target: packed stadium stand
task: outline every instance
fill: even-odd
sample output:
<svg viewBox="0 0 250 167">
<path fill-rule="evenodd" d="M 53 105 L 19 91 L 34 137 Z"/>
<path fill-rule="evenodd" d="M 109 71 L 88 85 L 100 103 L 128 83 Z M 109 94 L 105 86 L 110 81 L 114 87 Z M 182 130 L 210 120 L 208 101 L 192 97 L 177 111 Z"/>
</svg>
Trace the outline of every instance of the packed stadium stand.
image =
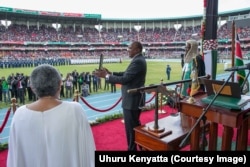
<svg viewBox="0 0 250 167">
<path fill-rule="evenodd" d="M 184 51 L 185 41 L 193 38 L 197 40 L 201 40 L 201 28 L 202 16 L 192 16 L 181 18 L 143 19 L 102 19 L 100 14 L 81 14 L 38 11 L 0 7 L 0 18 L 1 22 L 0 29 L 0 62 L 1 68 L 6 67 L 12 67 L 29 66 L 37 63 L 38 64 L 42 61 L 51 62 L 55 65 L 72 63 L 74 59 L 96 59 L 100 54 L 104 54 L 110 58 L 127 58 L 127 46 L 131 41 L 140 40 L 144 45 L 144 53 L 147 58 L 179 58 Z M 219 58 L 225 59 L 230 58 L 232 33 L 231 30 L 232 20 L 236 23 L 244 57 L 246 58 L 250 57 L 249 51 L 250 45 L 250 8 L 228 12 L 219 13 L 218 20 L 218 29 L 217 33 Z"/>
</svg>

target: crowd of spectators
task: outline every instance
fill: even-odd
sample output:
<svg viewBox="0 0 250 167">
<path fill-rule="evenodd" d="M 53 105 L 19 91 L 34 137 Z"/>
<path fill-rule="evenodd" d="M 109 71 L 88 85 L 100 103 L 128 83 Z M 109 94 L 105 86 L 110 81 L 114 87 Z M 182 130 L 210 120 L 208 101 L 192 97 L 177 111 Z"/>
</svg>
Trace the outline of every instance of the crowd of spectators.
<svg viewBox="0 0 250 167">
<path fill-rule="evenodd" d="M 2 49 L 0 49 L 0 68 L 7 67 L 25 67 L 34 66 L 46 62 L 53 65 L 61 65 L 70 64 L 72 59 L 89 59 L 98 58 L 102 54 L 109 58 L 127 58 L 127 47 L 126 43 L 137 40 L 139 39 L 145 46 L 144 54 L 148 58 L 180 58 L 180 56 L 184 51 L 185 41 L 189 39 L 201 39 L 200 26 L 192 27 L 182 27 L 177 31 L 173 28 L 148 28 L 142 27 L 139 33 L 135 29 L 123 28 L 112 28 L 106 29 L 104 26 L 100 33 L 94 28 L 75 26 L 62 26 L 58 31 L 54 28 L 47 25 L 42 25 L 39 27 L 32 25 L 29 26 L 21 24 L 12 24 L 7 28 L 1 25 L 0 28 L 0 41 L 2 41 L 0 45 Z M 227 23 L 218 28 L 217 35 L 217 39 L 225 42 L 220 42 L 218 47 L 219 55 L 230 58 L 231 44 L 230 40 L 232 36 L 231 28 L 228 28 Z M 238 27 L 238 35 L 241 40 L 243 55 L 249 53 L 250 43 L 250 26 L 246 27 Z M 67 43 L 69 44 L 57 45 L 45 45 L 44 42 L 56 42 Z M 34 44 L 26 44 L 23 42 L 29 42 Z M 84 45 L 78 43 L 85 43 Z"/>
<path fill-rule="evenodd" d="M 83 29 L 78 25 L 74 30 L 73 26 L 61 27 L 57 32 L 55 28 L 44 25 L 41 25 L 38 30 L 37 26 L 29 26 L 29 28 L 25 25 L 12 24 L 7 28 L 0 25 L 0 41 L 20 41 L 43 42 L 51 41 L 58 42 L 88 42 L 92 43 L 103 42 L 105 43 L 124 42 L 137 40 L 138 36 L 138 32 L 134 29 L 124 28 L 123 29 L 119 28 L 114 29 L 112 28 L 107 29 L 104 27 L 100 33 L 94 28 L 90 28 L 88 27 Z M 177 31 L 173 28 L 168 29 L 166 28 L 146 28 L 148 29 L 142 28 L 139 33 L 139 37 L 141 42 L 162 42 L 185 41 L 191 38 L 196 33 L 200 38 L 200 26 L 195 27 L 182 27 Z M 231 30 L 227 26 L 227 24 L 225 24 L 218 29 L 217 37 L 218 39 L 231 38 Z M 239 38 L 250 38 L 250 27 L 239 27 Z"/>
<path fill-rule="evenodd" d="M 82 59 L 99 59 L 100 54 L 103 54 L 110 59 L 115 58 L 119 58 L 119 62 L 123 58 L 127 58 L 127 53 L 126 46 L 120 45 L 118 43 L 125 43 L 131 41 L 138 40 L 138 35 L 141 42 L 145 44 L 144 54 L 149 58 L 180 58 L 180 56 L 184 50 L 181 45 L 171 45 L 171 42 L 181 43 L 185 44 L 185 41 L 192 38 L 200 39 L 200 26 L 181 28 L 177 31 L 173 28 L 168 29 L 162 28 L 146 29 L 142 28 L 139 33 L 137 31 L 124 28 L 125 29 L 107 29 L 103 28 L 99 34 L 95 28 L 85 28 L 84 32 L 80 27 L 76 27 L 75 30 L 71 27 L 63 27 L 58 31 L 51 27 L 42 25 L 38 30 L 36 26 L 31 26 L 12 24 L 7 29 L 3 26 L 0 26 L 0 39 L 2 48 L 9 48 L 0 50 L 0 68 L 29 67 L 33 67 L 45 63 L 57 66 L 58 65 L 68 65 L 75 61 Z M 98 91 L 101 86 L 101 80 L 89 72 L 78 73 L 72 72 L 67 75 L 63 81 L 61 98 L 72 98 L 75 89 L 78 89 L 84 97 L 90 95 L 92 91 Z M 9 102 L 10 97 L 16 97 L 20 103 L 25 103 L 25 97 L 28 96 L 27 100 L 36 100 L 29 88 L 29 76 L 24 76 L 20 73 L 15 74 L 17 75 L 12 74 L 7 79 L 1 78 L 1 86 L 8 82 L 10 92 L 9 96 L 4 91 L 0 92 L 4 98 L 3 100 L 1 97 L 0 101 Z M 218 39 L 222 39 L 226 42 L 219 44 L 221 45 L 218 50 L 220 55 L 230 55 L 230 48 L 231 30 L 227 28 L 226 24 L 218 28 L 217 37 Z M 74 49 L 78 46 L 67 45 L 61 46 L 46 46 L 34 45 L 30 46 L 17 44 L 14 42 L 77 42 L 85 42 L 99 45 L 84 46 L 80 46 L 86 49 Z M 239 38 L 244 40 L 242 42 L 243 50 L 243 55 L 249 53 L 250 43 L 250 27 L 243 27 L 238 32 Z M 105 89 L 109 90 L 107 83 L 105 83 Z M 86 84 L 88 88 L 86 92 Z"/>
<path fill-rule="evenodd" d="M 119 28 L 114 29 L 112 28 L 107 29 L 104 27 L 100 33 L 94 28 L 90 28 L 88 27 L 83 29 L 78 25 L 74 30 L 73 26 L 62 27 L 57 31 L 52 27 L 41 25 L 38 30 L 36 26 L 29 26 L 29 28 L 25 25 L 12 24 L 7 28 L 0 25 L 0 41 L 21 41 L 44 42 L 50 41 L 59 42 L 88 42 L 92 43 L 103 42 L 105 43 L 124 42 L 137 40 L 138 36 L 138 32 L 134 29 L 124 28 L 123 29 Z M 139 37 L 141 42 L 162 42 L 185 41 L 191 38 L 196 33 L 200 39 L 200 26 L 195 27 L 182 27 L 177 31 L 173 28 L 168 29 L 166 28 L 146 28 L 148 29 L 142 28 L 139 33 Z M 220 39 L 231 38 L 231 30 L 227 26 L 227 24 L 225 24 L 218 29 L 217 38 Z M 250 38 L 250 27 L 239 27 L 239 38 Z"/>
</svg>

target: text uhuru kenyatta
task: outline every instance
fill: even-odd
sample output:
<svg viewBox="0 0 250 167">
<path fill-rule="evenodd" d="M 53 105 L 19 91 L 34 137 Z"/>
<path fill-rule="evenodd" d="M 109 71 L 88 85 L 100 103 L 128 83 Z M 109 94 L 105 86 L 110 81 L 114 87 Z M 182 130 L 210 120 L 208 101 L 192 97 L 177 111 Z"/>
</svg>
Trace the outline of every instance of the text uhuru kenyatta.
<svg viewBox="0 0 250 167">
<path fill-rule="evenodd" d="M 123 163 L 121 162 L 128 163 L 143 163 L 147 164 L 156 163 L 169 163 L 173 164 L 180 163 L 205 163 L 209 164 L 222 163 L 242 164 L 246 164 L 246 155 L 230 157 L 232 156 L 222 156 L 218 155 L 212 156 L 201 156 L 197 155 L 193 156 L 188 156 L 174 155 L 166 156 L 160 155 L 154 156 L 148 157 L 150 156 L 138 156 L 135 154 L 130 154 L 132 155 L 120 156 L 100 155 L 99 154 L 98 159 L 97 158 L 98 163 Z"/>
</svg>

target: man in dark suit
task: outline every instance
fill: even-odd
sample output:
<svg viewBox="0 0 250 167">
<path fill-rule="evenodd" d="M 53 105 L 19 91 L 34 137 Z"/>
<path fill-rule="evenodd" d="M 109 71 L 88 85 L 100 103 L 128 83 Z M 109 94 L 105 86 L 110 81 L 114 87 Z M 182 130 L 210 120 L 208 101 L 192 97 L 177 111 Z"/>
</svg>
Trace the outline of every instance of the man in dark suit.
<svg viewBox="0 0 250 167">
<path fill-rule="evenodd" d="M 142 51 L 143 47 L 141 43 L 136 41 L 131 44 L 128 49 L 129 55 L 132 60 L 125 72 L 111 72 L 105 68 L 96 71 L 96 75 L 100 77 L 105 78 L 108 82 L 113 83 L 117 83 L 122 85 L 121 89 L 122 93 L 122 104 L 124 120 L 128 147 L 128 151 L 136 151 L 137 149 L 135 142 L 135 135 L 134 128 L 140 125 L 140 116 L 141 110 L 138 106 L 143 106 L 146 104 L 140 104 L 145 102 L 145 94 L 140 92 L 128 93 L 128 90 L 136 88 L 144 87 L 146 77 L 147 67 L 146 61 L 143 55 L 142 56 Z"/>
</svg>

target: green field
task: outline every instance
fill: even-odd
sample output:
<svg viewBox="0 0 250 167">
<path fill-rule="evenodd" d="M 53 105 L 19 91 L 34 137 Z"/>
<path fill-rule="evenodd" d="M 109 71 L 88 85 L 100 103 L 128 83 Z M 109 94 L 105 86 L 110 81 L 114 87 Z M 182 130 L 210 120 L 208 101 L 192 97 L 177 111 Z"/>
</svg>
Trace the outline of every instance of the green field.
<svg viewBox="0 0 250 167">
<path fill-rule="evenodd" d="M 181 79 L 182 70 L 181 68 L 181 64 L 178 62 L 170 62 L 166 61 L 148 61 L 147 63 L 148 71 L 147 69 L 146 85 L 152 84 L 156 84 L 160 83 L 160 80 L 163 79 L 163 82 L 168 82 L 177 81 Z M 91 72 L 97 68 L 99 64 L 84 64 L 82 65 L 76 65 L 60 66 L 56 66 L 56 67 L 65 77 L 67 73 L 73 72 L 71 71 L 76 70 L 80 73 L 83 72 Z M 30 75 L 32 70 L 35 68 L 31 67 L 29 68 L 8 68 L 0 69 L 0 77 L 5 76 L 6 78 L 12 73 L 16 74 L 17 73 L 22 73 L 25 75 Z M 104 64 L 104 67 L 108 68 L 111 71 L 115 71 L 117 72 L 126 70 L 126 68 L 128 65 L 130 61 L 129 62 L 128 60 L 121 63 L 116 63 Z M 166 81 L 166 72 L 165 74 L 166 66 L 168 63 L 172 68 L 170 81 Z M 217 74 L 222 73 L 224 70 L 224 66 L 220 62 L 217 66 Z"/>
<path fill-rule="evenodd" d="M 151 84 L 160 84 L 161 80 L 162 79 L 163 79 L 163 83 L 172 82 L 181 80 L 182 70 L 180 62 L 169 62 L 167 60 L 163 61 L 147 61 L 147 67 L 146 86 L 147 86 Z M 85 72 L 91 72 L 97 68 L 99 64 L 85 64 L 83 65 L 78 65 L 60 66 L 56 66 L 56 67 L 65 77 L 67 73 L 73 72 L 72 71 L 76 69 L 78 73 Z M 0 72 L 0 77 L 5 76 L 6 78 L 12 73 L 16 74 L 17 73 L 22 73 L 29 76 L 34 68 L 3 68 L 5 69 L 0 69 L 1 73 Z M 111 71 L 115 71 L 117 72 L 126 70 L 126 68 L 128 65 L 130 61 L 129 62 L 128 60 L 121 63 L 116 63 L 106 64 L 102 65 L 107 68 Z M 168 63 L 172 68 L 170 81 L 166 79 L 166 72 L 165 74 L 166 66 Z M 219 63 L 217 66 L 217 74 L 225 72 L 224 71 L 224 64 Z M 0 104 L 0 108 L 6 107 L 10 106 L 8 104 L 8 106 L 4 104 Z"/>
</svg>

